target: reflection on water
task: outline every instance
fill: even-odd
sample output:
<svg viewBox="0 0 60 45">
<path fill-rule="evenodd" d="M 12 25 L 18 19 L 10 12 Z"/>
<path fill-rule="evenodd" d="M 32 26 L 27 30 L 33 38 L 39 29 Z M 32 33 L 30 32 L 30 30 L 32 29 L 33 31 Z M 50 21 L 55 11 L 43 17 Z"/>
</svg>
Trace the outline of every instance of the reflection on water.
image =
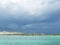
<svg viewBox="0 0 60 45">
<path fill-rule="evenodd" d="M 60 36 L 0 36 L 0 45 L 60 45 Z"/>
</svg>

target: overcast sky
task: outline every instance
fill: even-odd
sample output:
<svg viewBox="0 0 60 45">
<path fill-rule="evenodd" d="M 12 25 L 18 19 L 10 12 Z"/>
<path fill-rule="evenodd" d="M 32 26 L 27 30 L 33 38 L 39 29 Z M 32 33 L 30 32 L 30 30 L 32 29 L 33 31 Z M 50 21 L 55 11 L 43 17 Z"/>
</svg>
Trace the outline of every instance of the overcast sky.
<svg viewBox="0 0 60 45">
<path fill-rule="evenodd" d="M 39 33 L 55 34 L 60 34 L 60 0 L 0 0 L 0 31 L 4 31 L 2 30 L 7 31 L 18 31 L 30 33 L 34 32 Z"/>
</svg>

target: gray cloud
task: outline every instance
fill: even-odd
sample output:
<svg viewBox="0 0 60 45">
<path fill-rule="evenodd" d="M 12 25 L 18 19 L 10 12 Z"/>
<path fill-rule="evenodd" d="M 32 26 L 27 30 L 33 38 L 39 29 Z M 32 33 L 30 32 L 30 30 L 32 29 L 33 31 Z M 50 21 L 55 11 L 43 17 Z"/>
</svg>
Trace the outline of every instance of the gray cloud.
<svg viewBox="0 0 60 45">
<path fill-rule="evenodd" d="M 5 4 L 3 4 L 4 5 L 0 4 L 0 30 L 7 30 L 7 31 L 22 31 L 22 32 L 28 32 L 29 33 L 29 32 L 39 32 L 39 33 L 44 32 L 44 33 L 60 33 L 59 29 L 60 30 L 59 26 L 60 26 L 60 23 L 59 23 L 60 22 L 60 6 L 59 5 L 60 5 L 60 1 L 59 0 L 41 0 L 41 2 L 39 0 L 36 1 L 36 0 L 35 1 L 34 0 L 32 2 L 34 2 L 34 3 L 31 3 L 29 0 L 25 6 L 25 8 L 23 7 L 24 6 L 24 4 L 22 5 L 22 7 L 18 7 L 21 6 L 21 5 L 16 4 L 16 2 L 13 1 L 13 2 L 9 2 L 8 6 L 6 3 L 8 2 L 5 3 Z M 29 4 L 28 2 L 30 2 Z M 28 5 L 30 6 L 28 7 Z M 32 14 L 30 14 L 31 12 Z M 34 7 L 33 7 L 34 4 Z M 37 3 L 37 2 L 39 2 Z M 6 6 L 5 5 L 6 4 Z M 34 8 L 34 7 L 36 7 Z M 43 7 L 41 8 L 41 7 Z M 6 0 L 7 1 L 7 0 Z M 27 0 L 26 1 L 27 1 Z M 4 1 L 3 1 L 4 2 Z M 26 2 L 25 3 L 26 3 Z M 2 6 L 1 6 L 2 5 Z M 18 5 L 18 6 L 17 5 Z M 32 5 L 32 6 L 31 5 Z M 4 7 L 4 8 L 3 8 Z"/>
</svg>

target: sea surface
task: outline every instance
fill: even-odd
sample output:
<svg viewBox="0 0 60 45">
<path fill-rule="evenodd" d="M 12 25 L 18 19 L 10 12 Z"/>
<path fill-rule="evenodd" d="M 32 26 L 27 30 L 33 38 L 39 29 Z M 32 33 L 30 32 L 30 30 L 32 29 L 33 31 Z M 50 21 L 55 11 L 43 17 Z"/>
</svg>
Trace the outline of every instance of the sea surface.
<svg viewBox="0 0 60 45">
<path fill-rule="evenodd" d="M 13 36 L 15 35 L 9 36 L 5 35 L 3 37 L 1 34 L 0 39 L 0 45 L 60 45 L 60 36 Z"/>
</svg>

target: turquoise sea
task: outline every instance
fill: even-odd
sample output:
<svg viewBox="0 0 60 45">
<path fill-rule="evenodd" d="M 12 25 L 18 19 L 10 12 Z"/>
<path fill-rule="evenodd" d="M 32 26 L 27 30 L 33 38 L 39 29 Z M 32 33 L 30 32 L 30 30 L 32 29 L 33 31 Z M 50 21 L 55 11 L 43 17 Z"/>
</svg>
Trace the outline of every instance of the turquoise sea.
<svg viewBox="0 0 60 45">
<path fill-rule="evenodd" d="M 6 36 L 8 35 L 2 36 L 1 34 L 0 39 L 0 45 L 60 45 L 60 36 Z"/>
</svg>

